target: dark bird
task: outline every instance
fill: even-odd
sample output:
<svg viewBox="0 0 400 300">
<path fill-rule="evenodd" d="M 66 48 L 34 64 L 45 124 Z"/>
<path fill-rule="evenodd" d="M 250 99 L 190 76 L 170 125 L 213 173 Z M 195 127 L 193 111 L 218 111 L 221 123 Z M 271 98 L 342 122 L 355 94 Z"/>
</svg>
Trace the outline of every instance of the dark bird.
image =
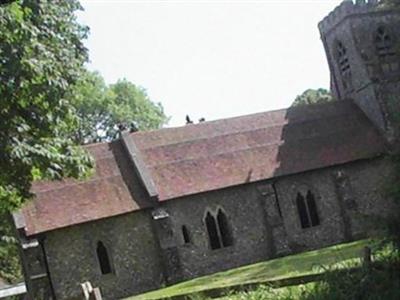
<svg viewBox="0 0 400 300">
<path fill-rule="evenodd" d="M 127 128 L 127 126 L 125 124 L 121 123 L 120 122 L 117 126 L 119 131 L 122 132 L 126 130 Z"/>
<path fill-rule="evenodd" d="M 203 117 L 199 119 L 199 122 L 205 122 L 205 118 Z"/>
<path fill-rule="evenodd" d="M 186 124 L 193 124 L 193 122 L 190 118 L 189 115 L 186 115 Z"/>
<path fill-rule="evenodd" d="M 139 131 L 139 130 L 135 123 L 133 122 L 131 122 L 130 126 L 130 130 L 129 130 L 132 134 L 132 132 L 136 132 Z"/>
</svg>

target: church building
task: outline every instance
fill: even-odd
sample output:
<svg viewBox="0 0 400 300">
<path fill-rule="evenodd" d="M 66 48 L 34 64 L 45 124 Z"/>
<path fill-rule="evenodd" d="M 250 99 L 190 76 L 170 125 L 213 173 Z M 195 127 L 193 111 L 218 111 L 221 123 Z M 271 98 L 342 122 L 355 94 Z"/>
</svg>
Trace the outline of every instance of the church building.
<svg viewBox="0 0 400 300">
<path fill-rule="evenodd" d="M 104 299 L 119 299 L 204 275 L 291 254 L 367 237 L 370 219 L 388 216 L 396 209 L 386 190 L 395 171 L 389 155 L 398 148 L 400 104 L 400 11 L 373 0 L 346 0 L 318 24 L 331 73 L 331 89 L 336 99 L 331 103 L 295 107 L 243 116 L 145 132 L 124 133 L 119 140 L 85 146 L 96 161 L 95 174 L 85 182 L 69 179 L 57 182 L 36 182 L 33 187 L 35 197 L 13 216 L 19 236 L 25 278 L 31 299 L 51 299 L 64 300 L 81 299 L 81 283 L 88 281 L 100 289 Z"/>
</svg>

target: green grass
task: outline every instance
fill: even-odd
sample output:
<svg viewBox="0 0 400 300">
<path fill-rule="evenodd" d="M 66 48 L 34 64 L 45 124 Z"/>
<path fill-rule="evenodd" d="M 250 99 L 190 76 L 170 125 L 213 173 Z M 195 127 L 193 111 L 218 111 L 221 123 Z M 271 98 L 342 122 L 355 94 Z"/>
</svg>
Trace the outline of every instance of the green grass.
<svg viewBox="0 0 400 300">
<path fill-rule="evenodd" d="M 393 243 L 381 243 L 380 247 L 378 243 L 373 256 L 373 263 L 369 265 L 362 265 L 357 268 L 351 268 L 355 264 L 343 263 L 336 264 L 335 267 L 331 267 L 321 276 L 321 280 L 307 284 L 303 284 L 275 289 L 267 285 L 262 284 L 255 286 L 252 290 L 235 292 L 231 290 L 218 300 L 327 300 L 379 300 L 383 299 L 388 300 L 396 300 L 400 299 L 400 253 Z M 201 295 L 196 295 L 192 300 L 204 300 L 210 299 Z"/>
<path fill-rule="evenodd" d="M 171 286 L 166 288 L 127 298 L 125 300 L 138 300 L 161 299 L 180 295 L 184 295 L 202 292 L 213 289 L 222 288 L 226 288 L 248 284 L 265 283 L 272 281 L 307 275 L 322 273 L 325 267 L 331 266 L 335 264 L 342 264 L 347 261 L 352 261 L 356 258 L 359 258 L 363 247 L 368 244 L 367 240 L 360 241 L 334 246 L 317 250 L 284 257 L 238 268 L 198 278 Z"/>
<path fill-rule="evenodd" d="M 275 289 L 266 285 L 259 285 L 256 289 L 246 292 L 241 292 L 229 294 L 225 296 L 217 299 L 220 300 L 286 300 L 303 299 L 305 295 L 314 290 L 317 284 L 313 282 L 307 284 L 303 284 Z M 203 297 L 199 296 L 198 299 L 194 298 L 193 300 L 208 300 L 208 298 Z"/>
</svg>

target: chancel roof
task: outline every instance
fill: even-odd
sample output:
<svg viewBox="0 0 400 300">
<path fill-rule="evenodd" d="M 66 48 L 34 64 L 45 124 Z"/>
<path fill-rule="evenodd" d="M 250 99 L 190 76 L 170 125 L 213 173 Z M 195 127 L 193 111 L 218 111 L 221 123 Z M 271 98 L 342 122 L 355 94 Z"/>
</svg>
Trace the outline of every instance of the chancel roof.
<svg viewBox="0 0 400 300">
<path fill-rule="evenodd" d="M 138 183 L 138 179 L 131 170 L 132 166 L 128 159 L 122 146 L 119 142 L 93 144 L 85 147 L 94 158 L 96 165 L 94 175 L 86 181 L 81 181 L 70 179 L 60 181 L 42 182 L 35 183 L 32 188 L 35 197 L 24 205 L 21 211 L 25 228 L 25 232 L 28 236 L 55 229 L 122 214 L 145 208 L 150 206 L 150 202 L 145 201 L 145 193 Z"/>
<path fill-rule="evenodd" d="M 164 201 L 190 195 L 312 170 L 378 156 L 385 151 L 385 143 L 383 138 L 358 107 L 351 101 L 337 101 L 327 104 L 303 106 L 196 124 L 173 128 L 166 128 L 154 131 L 133 133 L 127 136 L 136 153 L 131 153 L 118 141 L 108 144 L 94 144 L 87 147 L 96 160 L 96 175 L 86 182 L 70 181 L 54 182 L 35 184 L 36 199 L 28 203 L 22 211 L 25 218 L 27 236 L 50 230 L 138 210 L 153 205 L 143 190 L 143 185 L 138 183 L 144 172 L 154 189 L 156 201 Z M 128 158 L 133 155 L 141 164 L 137 166 Z"/>
</svg>

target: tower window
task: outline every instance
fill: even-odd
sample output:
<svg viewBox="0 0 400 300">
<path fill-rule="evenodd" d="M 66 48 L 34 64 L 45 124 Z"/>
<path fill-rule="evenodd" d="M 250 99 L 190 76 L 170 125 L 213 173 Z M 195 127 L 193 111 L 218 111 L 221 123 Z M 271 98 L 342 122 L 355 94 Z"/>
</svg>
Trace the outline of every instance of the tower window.
<svg viewBox="0 0 400 300">
<path fill-rule="evenodd" d="M 395 53 L 393 47 L 393 40 L 387 30 L 384 26 L 380 26 L 377 30 L 375 38 L 375 44 L 377 53 L 379 57 L 384 58 L 395 55 Z"/>
<path fill-rule="evenodd" d="M 380 59 L 380 66 L 383 73 L 386 74 L 398 71 L 399 69 L 399 63 L 395 55 L 396 53 L 394 49 L 394 42 L 392 37 L 384 26 L 379 26 L 376 32 L 375 39 L 375 45 L 377 54 Z"/>
<path fill-rule="evenodd" d="M 348 56 L 346 48 L 342 42 L 338 41 L 336 45 L 336 53 L 337 61 L 341 75 L 344 89 L 348 90 L 350 89 L 352 85 L 351 70 Z"/>
<path fill-rule="evenodd" d="M 320 224 L 319 216 L 318 215 L 317 208 L 314 195 L 311 191 L 308 191 L 305 198 L 301 193 L 297 193 L 296 202 L 299 216 L 302 229 L 303 228 L 307 228 L 316 226 Z"/>
<path fill-rule="evenodd" d="M 210 246 L 212 250 L 217 249 L 233 245 L 233 239 L 231 231 L 228 220 L 224 212 L 220 209 L 218 212 L 216 217 L 209 212 L 208 211 L 205 220 Z"/>
<path fill-rule="evenodd" d="M 112 273 L 112 270 L 110 261 L 107 249 L 104 244 L 100 241 L 97 244 L 97 246 L 96 251 L 98 260 L 100 267 L 101 273 L 103 274 L 107 274 Z"/>
<path fill-rule="evenodd" d="M 184 244 L 188 244 L 191 243 L 190 235 L 188 230 L 186 226 L 184 224 L 182 227 L 182 235 Z"/>
<path fill-rule="evenodd" d="M 338 62 L 340 67 L 341 73 L 344 73 L 351 69 L 350 68 L 349 60 L 347 54 L 347 50 L 343 44 L 341 43 L 343 42 L 338 42 L 337 46 L 337 50 Z"/>
</svg>

